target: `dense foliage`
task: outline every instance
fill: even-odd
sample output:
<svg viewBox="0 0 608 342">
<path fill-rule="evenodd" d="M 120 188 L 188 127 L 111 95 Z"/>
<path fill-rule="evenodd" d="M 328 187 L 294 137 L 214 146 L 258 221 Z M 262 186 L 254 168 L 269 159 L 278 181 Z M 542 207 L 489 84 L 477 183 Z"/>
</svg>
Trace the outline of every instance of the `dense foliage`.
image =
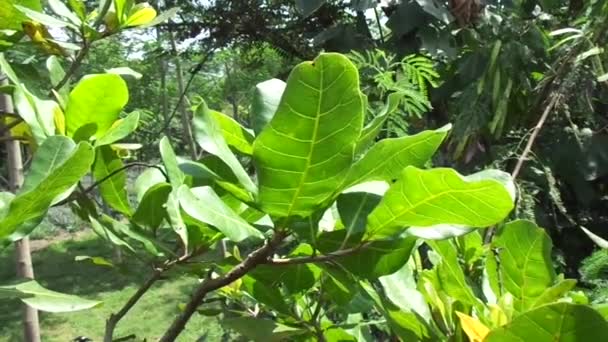
<svg viewBox="0 0 608 342">
<path fill-rule="evenodd" d="M 316 1 L 158 1 L 159 16 L 150 4 L 119 0 L 98 2 L 48 0 L 48 7 L 35 0 L 11 0 L 0 6 L 0 71 L 10 84 L 0 89 L 13 100 L 14 112 L 0 107 L 6 140 L 20 140 L 31 158 L 19 192 L 0 192 L 0 238 L 6 246 L 34 232 L 53 207 L 67 206 L 107 244 L 140 261 L 136 271 L 151 270 L 147 281 L 106 320 L 105 341 L 113 341 L 115 328 L 157 280 L 187 275 L 201 280 L 167 325 L 162 341 L 175 341 L 193 315 L 218 316 L 223 326 L 251 340 L 354 341 L 364 340 L 577 341 L 605 340 L 607 334 L 604 269 L 608 262 L 603 249 L 584 261 L 578 289 L 578 265 L 589 253 L 580 246 L 608 247 L 597 228 L 606 222 L 606 86 L 605 53 L 608 6 L 604 1 L 489 3 L 482 7 L 478 1 Z M 101 303 L 42 288 L 34 279 L 0 286 L 0 297 L 19 298 L 26 304 L 41 311 L 62 312 L 94 308 Z M 113 263 L 95 255 L 94 263 Z"/>
</svg>

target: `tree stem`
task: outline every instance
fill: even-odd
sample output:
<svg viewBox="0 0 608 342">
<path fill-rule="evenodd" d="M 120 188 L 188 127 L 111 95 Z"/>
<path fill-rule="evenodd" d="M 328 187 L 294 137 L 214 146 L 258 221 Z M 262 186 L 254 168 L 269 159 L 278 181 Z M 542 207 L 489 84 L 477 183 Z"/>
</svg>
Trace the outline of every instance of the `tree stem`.
<svg viewBox="0 0 608 342">
<path fill-rule="evenodd" d="M 275 231 L 274 236 L 261 247 L 254 251 L 246 258 L 227 273 L 217 278 L 204 280 L 195 291 L 183 310 L 180 315 L 176 318 L 160 340 L 160 342 L 173 342 L 183 330 L 188 322 L 208 293 L 228 285 L 237 280 L 259 265 L 265 263 L 272 253 L 287 236 L 286 232 L 280 231 Z"/>
</svg>

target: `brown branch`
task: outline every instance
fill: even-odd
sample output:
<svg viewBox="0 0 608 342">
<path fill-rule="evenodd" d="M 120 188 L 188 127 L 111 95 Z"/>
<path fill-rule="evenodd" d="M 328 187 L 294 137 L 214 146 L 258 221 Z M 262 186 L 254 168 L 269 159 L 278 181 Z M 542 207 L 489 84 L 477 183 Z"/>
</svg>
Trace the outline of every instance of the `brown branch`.
<svg viewBox="0 0 608 342">
<path fill-rule="evenodd" d="M 352 248 L 344 249 L 334 252 L 322 255 L 308 256 L 304 257 L 284 258 L 274 258 L 267 260 L 266 264 L 279 266 L 299 264 L 316 263 L 330 262 L 337 258 L 350 255 L 360 251 L 370 246 L 373 242 L 364 242 Z"/>
<path fill-rule="evenodd" d="M 259 265 L 265 263 L 270 256 L 283 240 L 287 237 L 287 233 L 280 231 L 275 231 L 273 237 L 262 246 L 254 251 L 240 263 L 234 267 L 227 273 L 217 278 L 204 280 L 195 291 L 183 310 L 180 315 L 176 318 L 160 340 L 160 342 L 173 342 L 183 330 L 188 322 L 208 293 L 228 285 L 233 282 L 239 279 Z"/>
<path fill-rule="evenodd" d="M 548 104 L 541 116 L 529 138 L 524 150 L 518 159 L 517 163 L 511 174 L 512 179 L 515 180 L 519 174 L 524 163 L 531 151 L 533 145 L 548 116 L 556 105 L 561 97 L 561 94 L 557 94 L 551 95 L 551 99 Z"/>
<path fill-rule="evenodd" d="M 66 85 L 69 80 L 75 73 L 78 69 L 82 63 L 88 52 L 90 48 L 90 44 L 84 41 L 82 49 L 79 51 L 67 72 L 65 74 L 63 78 L 52 88 L 51 95 L 53 91 L 59 91 L 62 87 Z M 108 4 L 111 1 L 107 1 Z"/>
</svg>

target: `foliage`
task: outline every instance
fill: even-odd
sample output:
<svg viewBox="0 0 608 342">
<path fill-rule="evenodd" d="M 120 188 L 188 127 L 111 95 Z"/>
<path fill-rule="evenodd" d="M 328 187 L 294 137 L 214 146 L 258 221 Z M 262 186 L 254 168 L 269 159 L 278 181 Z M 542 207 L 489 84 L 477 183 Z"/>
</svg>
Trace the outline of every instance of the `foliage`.
<svg viewBox="0 0 608 342">
<path fill-rule="evenodd" d="M 473 158 L 469 149 L 484 138 L 499 140 L 509 136 L 502 133 L 517 129 L 530 118 L 507 118 L 514 109 L 521 111 L 537 101 L 534 86 L 549 94 L 548 110 L 565 110 L 565 98 L 579 75 L 564 74 L 568 64 L 602 54 L 595 47 L 603 38 L 587 31 L 591 20 L 569 40 L 553 45 L 555 50 L 571 41 L 581 42 L 545 61 L 548 48 L 534 58 L 517 37 L 544 35 L 539 23 L 523 29 L 526 14 L 505 8 L 515 18 L 494 28 L 495 17 L 440 8 L 416 1 L 404 1 L 386 11 L 391 35 L 385 36 L 377 19 L 381 44 L 397 44 L 409 35 L 424 35 L 420 27 L 433 23 L 436 34 L 480 19 L 478 30 L 466 26 L 454 33 L 454 39 L 462 39 L 460 54 L 450 56 L 436 48 L 434 59 L 445 61 L 443 83 L 432 60 L 418 55 L 386 52 L 352 53 L 363 75 L 369 102 L 361 90 L 358 68 L 342 53 L 323 53 L 294 67 L 285 83 L 276 80 L 256 85 L 248 115 L 241 115 L 242 82 L 255 82 L 268 71 L 234 74 L 231 67 L 250 61 L 230 53 L 252 51 L 254 55 L 274 56 L 280 45 L 299 55 L 311 53 L 308 45 L 281 44 L 275 33 L 264 40 L 256 34 L 284 25 L 280 19 L 295 8 L 280 1 L 259 10 L 250 0 L 223 8 L 215 2 L 207 18 L 217 29 L 204 40 L 220 44 L 244 45 L 217 57 L 228 77 L 224 85 L 233 111 L 231 118 L 197 100 L 192 110 L 192 131 L 203 154 L 192 153 L 192 160 L 183 159 L 168 135 L 159 139 L 159 161 L 124 163 L 123 158 L 131 146 L 122 144 L 148 115 L 136 111 L 124 116 L 130 92 L 124 79 L 135 73 L 120 68 L 83 76 L 74 87 L 68 81 L 92 43 L 131 27 L 154 24 L 155 11 L 145 4 L 118 1 L 101 7 L 101 14 L 84 15 L 57 5 L 54 11 L 62 20 L 28 9 L 21 11 L 42 25 L 62 26 L 79 36 L 83 44 L 66 72 L 55 59 L 48 60 L 51 95 L 35 94 L 3 56 L 0 65 L 12 84 L 9 90 L 29 134 L 28 144 L 34 155 L 22 193 L 2 195 L 0 238 L 14 240 L 33 231 L 51 207 L 69 203 L 75 213 L 89 224 L 105 243 L 150 267 L 151 274 L 127 302 L 107 319 L 105 340 L 112 340 L 117 325 L 157 280 L 189 274 L 202 279 L 160 340 L 174 341 L 194 314 L 218 316 L 223 326 L 253 340 L 281 339 L 335 341 L 368 339 L 437 340 L 500 340 L 512 338 L 551 340 L 561 335 L 565 340 L 605 339 L 606 322 L 582 294 L 572 291 L 577 281 L 557 274 L 551 259 L 552 244 L 548 234 L 533 221 L 516 220 L 506 223 L 517 199 L 513 176 L 494 169 L 477 168 L 467 177 L 452 168 L 425 168 L 447 138 L 449 155 L 456 160 Z M 375 142 L 385 122 L 394 122 L 398 106 L 415 116 L 431 109 L 431 99 L 454 105 L 456 122 L 450 138 L 451 125 L 406 136 L 406 127 L 388 130 L 391 137 Z M 296 2 L 311 23 L 323 19 L 323 14 L 353 19 L 344 3 L 320 1 L 313 5 Z M 366 43 L 375 41 L 362 10 L 375 7 L 368 2 L 354 2 L 356 36 L 367 26 Z M 567 217 L 552 169 L 541 167 L 551 201 Z M 343 22 L 315 37 L 329 47 L 353 28 L 352 22 Z M 37 48 L 47 54 L 64 55 L 63 47 L 43 33 Z M 127 192 L 126 168 L 145 166 L 135 182 L 135 199 Z M 243 14 L 241 23 L 218 15 L 218 11 Z M 496 226 L 498 230 L 484 245 L 483 228 Z M 251 17 L 271 25 L 250 31 Z M 589 181 L 604 174 L 586 169 Z M 90 171 L 95 179 L 91 185 L 81 182 Z M 172 117 L 166 116 L 161 131 L 169 130 Z M 107 265 L 102 258 L 90 256 L 83 259 Z M 265 40 L 268 45 L 242 44 L 246 36 L 255 44 Z M 184 130 L 189 130 L 189 115 L 182 116 Z M 63 50 L 48 49 L 48 42 L 58 44 Z M 603 74 L 597 64 L 594 72 L 601 82 Z M 194 11 L 185 13 L 181 20 L 199 15 Z M 579 147 L 589 147 L 593 138 L 580 143 Z M 104 205 L 91 195 L 98 190 Z M 541 71 L 550 62 L 558 68 Z M 375 115 L 365 120 L 370 106 Z M 171 34 L 172 53 L 178 53 Z M 242 125 L 252 121 L 253 131 Z M 561 160 L 548 159 L 552 166 Z"/>
</svg>

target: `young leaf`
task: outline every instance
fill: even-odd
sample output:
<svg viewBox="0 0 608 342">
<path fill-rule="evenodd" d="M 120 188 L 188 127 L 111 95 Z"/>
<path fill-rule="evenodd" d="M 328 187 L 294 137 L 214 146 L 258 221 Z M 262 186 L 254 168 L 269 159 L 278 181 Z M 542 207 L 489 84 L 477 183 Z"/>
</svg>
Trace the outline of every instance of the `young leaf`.
<svg viewBox="0 0 608 342">
<path fill-rule="evenodd" d="M 97 147 L 114 143 L 126 137 L 133 132 L 134 132 L 137 127 L 139 120 L 139 116 L 140 116 L 138 111 L 134 111 L 128 115 L 123 119 L 116 120 L 105 134 L 104 134 L 95 142 L 95 146 Z"/>
<path fill-rule="evenodd" d="M 428 170 L 422 170 L 410 166 L 405 169 L 398 181 L 391 186 L 380 203 L 368 218 L 367 236 L 375 238 L 388 237 L 410 226 L 431 226 L 441 224 L 451 224 L 475 227 L 485 227 L 499 222 L 506 217 L 513 207 L 513 198 L 507 186 L 494 179 L 481 179 L 480 175 L 476 174 L 466 177 L 462 176 L 452 169 L 440 168 Z"/>
<path fill-rule="evenodd" d="M 49 290 L 43 287 L 33 280 L 27 281 L 13 285 L 6 285 L 0 286 L 0 298 L 18 298 L 26 304 L 37 310 L 56 313 L 65 312 L 70 312 L 89 309 L 98 306 L 102 302 L 84 299 L 76 296 L 61 293 Z"/>
<path fill-rule="evenodd" d="M 319 55 L 314 61 L 302 63 L 295 67 L 288 80 L 286 88 L 276 113 L 273 118 L 256 139 L 254 143 L 254 161 L 258 174 L 260 189 L 259 198 L 262 208 L 268 213 L 279 217 L 294 216 L 307 217 L 316 210 L 319 205 L 329 200 L 334 194 L 335 189 L 344 180 L 346 172 L 352 163 L 355 145 L 362 129 L 363 115 L 363 98 L 359 89 L 358 74 L 355 66 L 345 57 L 338 54 L 331 53 Z"/>
<path fill-rule="evenodd" d="M 125 23 L 124 22 L 124 27 L 129 27 L 145 25 L 151 22 L 156 16 L 156 10 L 147 3 L 141 3 L 134 6 L 131 11 Z"/>
<path fill-rule="evenodd" d="M 463 330 L 471 342 L 483 342 L 485 338 L 490 331 L 491 330 L 478 320 L 466 314 L 457 311 L 456 314 L 458 317 Z"/>
<path fill-rule="evenodd" d="M 445 240 L 441 241 L 428 241 L 426 242 L 440 258 L 438 265 L 435 265 L 436 273 L 440 281 L 441 286 L 448 295 L 469 305 L 479 308 L 483 307 L 482 303 L 474 294 L 466 279 L 462 268 L 459 263 L 457 250 L 451 240 Z"/>
<path fill-rule="evenodd" d="M 251 124 L 256 135 L 260 135 L 259 134 L 273 117 L 278 107 L 286 86 L 286 83 L 278 79 L 271 79 L 257 84 L 255 90 L 250 112 Z"/>
<path fill-rule="evenodd" d="M 451 126 L 447 125 L 434 131 L 425 131 L 415 135 L 389 139 L 385 139 L 377 143 L 369 149 L 362 158 L 355 163 L 349 171 L 344 186 L 345 188 L 368 181 L 377 180 L 391 181 L 397 179 L 405 167 L 410 166 L 423 167 L 430 159 L 444 139 Z"/>
<path fill-rule="evenodd" d="M 160 142 L 159 146 L 160 150 L 161 158 L 165 167 L 165 169 L 172 187 L 176 190 L 184 183 L 185 177 L 184 173 L 181 170 L 178 165 L 177 158 L 173 149 L 167 137 L 163 137 Z"/>
<path fill-rule="evenodd" d="M 225 235 L 229 239 L 236 242 L 240 242 L 248 238 L 263 239 L 264 237 L 262 233 L 250 225 L 243 219 L 231 210 L 210 187 L 202 187 L 190 189 L 184 185 L 179 188 L 178 194 L 179 202 L 182 208 L 188 215 L 197 220 L 213 226 Z"/>
<path fill-rule="evenodd" d="M 93 172 L 94 178 L 98 181 L 105 180 L 99 184 L 99 188 L 102 198 L 114 209 L 128 216 L 132 215 L 132 210 L 129 203 L 126 188 L 126 174 L 125 170 L 115 173 L 124 166 L 122 161 L 112 149 L 108 145 L 97 148 L 96 157 Z"/>
<path fill-rule="evenodd" d="M 94 159 L 94 152 L 92 146 L 86 143 L 80 143 L 70 157 L 59 167 L 30 191 L 18 195 L 11 201 L 8 213 L 0 222 L 0 239 L 3 239 L 20 228 L 20 234 L 27 234 L 36 227 L 56 198 L 75 185 L 89 170 Z"/>
<path fill-rule="evenodd" d="M 591 341 L 602 341 L 608 339 L 608 324 L 600 314 L 588 306 L 568 303 L 556 303 L 550 305 L 546 305 L 527 312 L 515 318 L 508 324 L 491 331 L 484 341 L 485 342 L 520 341 L 551 342 L 555 341 L 566 342 Z"/>
<path fill-rule="evenodd" d="M 143 25 L 140 25 L 141 28 L 145 28 L 154 26 L 163 23 L 168 20 L 172 18 L 179 13 L 180 9 L 177 7 L 173 7 L 163 12 L 159 15 L 157 16 L 151 21 Z"/>
<path fill-rule="evenodd" d="M 125 82 L 120 76 L 113 74 L 97 74 L 84 77 L 75 87 L 70 93 L 65 114 L 67 132 L 68 136 L 74 136 L 77 130 L 86 125 L 91 125 L 94 129 L 93 135 L 100 138 L 108 130 L 117 119 L 120 113 L 128 101 L 128 90 Z"/>
<path fill-rule="evenodd" d="M 202 102 L 196 110 L 194 116 L 193 121 L 196 140 L 203 150 L 220 158 L 224 163 L 228 165 L 241 184 L 251 193 L 257 193 L 257 188 L 239 161 L 229 148 L 222 134 L 222 129 L 210 110 L 208 108 L 205 102 Z"/>
<path fill-rule="evenodd" d="M 515 297 L 514 307 L 520 313 L 532 308 L 538 297 L 542 296 L 546 289 L 553 285 L 556 277 L 551 258 L 552 243 L 545 231 L 532 222 L 524 220 L 518 220 L 509 223 L 502 227 L 492 245 L 498 249 L 502 282 L 505 289 Z"/>
</svg>

